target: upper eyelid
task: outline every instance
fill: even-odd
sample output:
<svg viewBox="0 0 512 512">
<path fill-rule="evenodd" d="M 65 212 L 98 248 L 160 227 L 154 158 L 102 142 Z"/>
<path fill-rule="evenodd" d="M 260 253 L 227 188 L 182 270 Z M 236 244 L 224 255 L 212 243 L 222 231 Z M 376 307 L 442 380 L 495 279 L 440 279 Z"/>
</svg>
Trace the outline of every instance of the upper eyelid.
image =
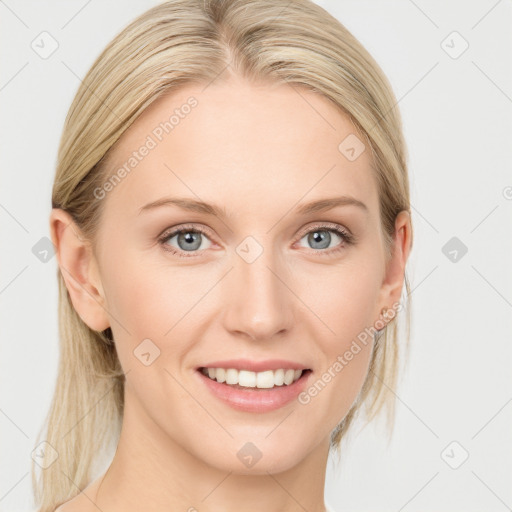
<svg viewBox="0 0 512 512">
<path fill-rule="evenodd" d="M 340 230 L 345 231 L 349 234 L 351 234 L 350 230 L 343 225 L 328 221 L 317 221 L 317 223 L 306 227 L 299 231 L 299 236 L 310 232 L 311 230 L 318 229 L 334 230 L 335 231 Z"/>
</svg>

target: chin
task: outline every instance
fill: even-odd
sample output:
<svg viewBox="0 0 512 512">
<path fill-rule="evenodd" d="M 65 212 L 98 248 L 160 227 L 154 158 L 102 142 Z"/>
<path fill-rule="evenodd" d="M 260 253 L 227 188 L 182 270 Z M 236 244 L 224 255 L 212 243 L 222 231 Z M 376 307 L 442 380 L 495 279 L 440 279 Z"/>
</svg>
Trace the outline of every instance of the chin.
<svg viewBox="0 0 512 512">
<path fill-rule="evenodd" d="M 214 457 L 202 457 L 206 464 L 226 472 L 243 475 L 263 475 L 284 472 L 298 465 L 303 458 L 307 456 L 305 449 L 306 443 L 285 443 L 277 437 L 273 440 L 265 439 L 267 432 L 259 438 L 254 435 L 247 441 L 236 438 L 222 448 L 217 444 L 209 453 Z"/>
</svg>

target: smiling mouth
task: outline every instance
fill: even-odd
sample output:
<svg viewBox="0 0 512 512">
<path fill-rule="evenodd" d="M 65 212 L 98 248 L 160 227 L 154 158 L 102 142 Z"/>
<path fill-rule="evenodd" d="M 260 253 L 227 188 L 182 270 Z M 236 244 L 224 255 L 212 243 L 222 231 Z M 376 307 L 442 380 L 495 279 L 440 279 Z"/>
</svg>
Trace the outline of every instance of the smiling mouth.
<svg viewBox="0 0 512 512">
<path fill-rule="evenodd" d="M 219 383 L 225 384 L 231 388 L 249 391 L 253 391 L 274 389 L 285 388 L 306 377 L 312 371 L 309 369 L 288 369 L 268 370 L 261 372 L 254 372 L 246 370 L 239 370 L 231 368 L 209 368 L 201 367 L 197 370 L 210 379 Z"/>
</svg>

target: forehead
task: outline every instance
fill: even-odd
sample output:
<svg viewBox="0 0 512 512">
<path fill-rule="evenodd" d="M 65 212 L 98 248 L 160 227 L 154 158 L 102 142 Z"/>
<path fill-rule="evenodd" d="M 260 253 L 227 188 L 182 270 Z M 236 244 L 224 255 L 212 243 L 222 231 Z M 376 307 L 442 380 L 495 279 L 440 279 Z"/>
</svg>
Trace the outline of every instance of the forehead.
<svg viewBox="0 0 512 512">
<path fill-rule="evenodd" d="M 107 178 L 124 169 L 123 176 L 108 194 L 108 207 L 129 214 L 136 214 L 145 203 L 167 195 L 185 196 L 225 205 L 227 210 L 248 211 L 265 207 L 276 214 L 293 205 L 335 195 L 353 195 L 373 208 L 378 204 L 369 146 L 358 155 L 364 146 L 350 119 L 327 98 L 301 87 L 284 84 L 253 84 L 234 79 L 209 86 L 192 84 L 159 98 L 134 122 L 117 143 L 106 162 Z"/>
</svg>

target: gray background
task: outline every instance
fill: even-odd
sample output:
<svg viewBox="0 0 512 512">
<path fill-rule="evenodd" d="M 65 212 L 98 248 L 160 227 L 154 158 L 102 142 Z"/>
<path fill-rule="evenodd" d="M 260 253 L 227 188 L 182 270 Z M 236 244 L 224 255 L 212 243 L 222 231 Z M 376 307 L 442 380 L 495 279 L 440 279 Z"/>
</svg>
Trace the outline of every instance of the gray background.
<svg viewBox="0 0 512 512">
<path fill-rule="evenodd" d="M 372 425 L 355 433 L 336 472 L 329 462 L 325 500 L 338 511 L 502 511 L 512 508 L 512 384 L 510 376 L 512 316 L 512 278 L 510 270 L 512 251 L 512 88 L 511 1 L 338 1 L 317 1 L 339 19 L 375 57 L 391 81 L 401 111 L 408 145 L 415 240 L 408 270 L 412 285 L 413 325 L 410 362 L 397 390 L 397 418 L 393 440 L 387 446 L 382 429 Z M 0 270 L 1 364 L 0 416 L 1 442 L 0 511 L 33 511 L 29 469 L 35 438 L 48 407 L 55 380 L 58 355 L 56 257 L 41 261 L 32 250 L 48 234 L 51 188 L 58 144 L 65 115 L 80 81 L 100 51 L 129 21 L 157 2 L 146 0 L 117 2 L 92 0 L 0 1 L 0 119 L 1 161 L 0 214 L 2 245 Z M 59 43 L 55 53 L 43 59 L 31 46 L 45 30 Z"/>
</svg>

